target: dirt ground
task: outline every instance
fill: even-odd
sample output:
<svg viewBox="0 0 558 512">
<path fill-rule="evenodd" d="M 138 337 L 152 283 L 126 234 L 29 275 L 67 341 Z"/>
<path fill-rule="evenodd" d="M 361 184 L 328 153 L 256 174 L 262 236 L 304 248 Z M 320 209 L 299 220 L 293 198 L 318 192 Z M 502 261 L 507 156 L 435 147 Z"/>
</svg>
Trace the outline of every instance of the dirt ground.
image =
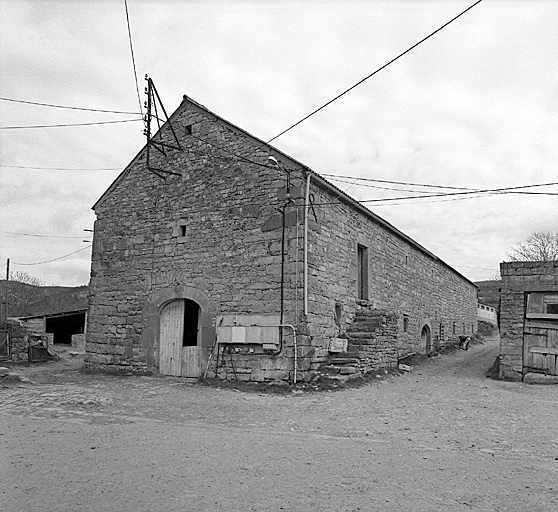
<svg viewBox="0 0 558 512">
<path fill-rule="evenodd" d="M 32 382 L 0 381 L 0 510 L 7 512 L 64 511 L 259 511 L 557 511 L 558 503 L 558 386 L 532 386 L 487 379 L 485 375 L 498 353 L 498 340 L 494 338 L 470 348 L 422 361 L 406 374 L 382 379 L 356 389 L 317 392 L 255 393 L 188 384 L 177 378 L 94 375 L 81 373 L 82 359 L 63 352 L 60 362 L 12 368 Z"/>
</svg>

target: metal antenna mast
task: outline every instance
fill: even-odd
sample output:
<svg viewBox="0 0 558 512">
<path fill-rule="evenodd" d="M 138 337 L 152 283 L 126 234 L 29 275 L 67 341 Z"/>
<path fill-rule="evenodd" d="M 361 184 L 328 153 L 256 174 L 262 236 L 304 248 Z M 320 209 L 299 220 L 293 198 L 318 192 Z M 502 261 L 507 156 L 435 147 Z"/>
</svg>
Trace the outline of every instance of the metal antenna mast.
<svg viewBox="0 0 558 512">
<path fill-rule="evenodd" d="M 147 85 L 145 92 L 147 95 L 147 100 L 144 104 L 147 110 L 144 120 L 146 124 L 144 132 L 147 138 L 146 157 L 146 168 L 162 179 L 166 179 L 165 174 L 181 176 L 181 174 L 164 169 L 157 168 L 152 166 L 150 160 L 150 151 L 152 147 L 166 157 L 167 154 L 164 148 L 177 151 L 183 151 L 179 141 L 162 102 L 153 82 L 151 78 L 146 73 L 145 78 Z M 167 143 L 162 140 L 161 127 L 169 126 L 174 142 L 175 143 Z M 153 117 L 157 123 L 157 131 L 154 137 L 151 134 L 151 124 Z M 159 115 L 157 105 L 159 105 L 164 115 L 163 125 L 161 123 L 162 119 Z"/>
</svg>

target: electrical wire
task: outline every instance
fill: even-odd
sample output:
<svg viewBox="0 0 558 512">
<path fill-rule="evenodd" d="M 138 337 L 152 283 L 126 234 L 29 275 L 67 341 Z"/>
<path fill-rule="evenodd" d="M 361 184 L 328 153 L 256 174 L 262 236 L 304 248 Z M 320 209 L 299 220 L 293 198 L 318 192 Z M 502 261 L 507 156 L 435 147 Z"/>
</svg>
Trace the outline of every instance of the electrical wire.
<svg viewBox="0 0 558 512">
<path fill-rule="evenodd" d="M 331 181 L 337 181 L 341 183 L 347 183 L 352 185 L 350 186 L 356 185 L 360 187 L 364 187 L 382 190 L 387 190 L 403 192 L 407 192 L 424 194 L 428 194 L 429 191 L 413 189 L 397 188 L 389 187 L 385 187 L 377 185 L 373 185 L 368 183 L 358 183 L 354 180 L 347 179 L 347 180 L 340 178 L 332 178 Z M 466 190 L 474 190 L 472 189 L 463 189 Z M 345 189 L 345 191 L 349 189 Z"/>
<path fill-rule="evenodd" d="M 33 234 L 25 233 L 21 233 L 5 231 L 0 231 L 1 234 L 6 234 L 10 235 L 23 236 L 35 237 L 46 238 L 72 239 L 82 239 L 84 235 L 77 237 L 79 236 L 73 236 L 53 235 Z"/>
<path fill-rule="evenodd" d="M 396 61 L 449 25 L 477 5 L 483 1 L 481 0 L 477 0 L 474 4 L 469 7 L 421 40 L 370 74 L 329 101 L 300 120 L 267 141 L 267 144 L 278 138 L 311 117 L 343 96 Z"/>
<path fill-rule="evenodd" d="M 0 100 L 5 101 L 26 104 L 56 108 L 65 109 L 94 112 L 109 113 L 120 114 L 137 115 L 143 113 L 124 111 L 111 110 L 88 108 L 82 107 L 66 106 L 54 104 L 35 102 L 15 99 L 3 97 L 0 97 Z"/>
<path fill-rule="evenodd" d="M 501 188 L 469 191 L 461 192 L 453 192 L 438 194 L 433 194 L 422 196 L 415 196 L 399 197 L 379 199 L 372 199 L 357 201 L 360 203 L 365 203 L 388 202 L 400 200 L 415 199 L 438 197 L 442 197 L 475 194 L 498 193 L 508 191 L 514 191 L 518 189 L 557 185 L 558 183 L 546 183 L 542 184 L 536 184 Z M 536 193 L 524 191 L 520 191 L 525 194 L 552 195 L 558 195 L 558 193 Z M 337 204 L 337 202 L 325 202 L 323 203 L 314 203 L 314 206 L 318 206 L 330 204 Z"/>
<path fill-rule="evenodd" d="M 384 187 L 376 185 L 372 185 L 367 183 L 360 183 L 356 185 L 358 186 L 365 187 L 383 190 L 391 190 L 395 191 L 417 193 L 424 194 L 428 194 L 428 191 L 414 190 L 400 188 L 396 188 Z M 496 194 L 506 194 L 510 193 L 517 194 L 548 195 L 558 195 L 557 193 L 549 192 L 537 192 L 523 191 L 517 190 L 519 191 L 509 191 L 499 192 Z M 470 191 L 472 193 L 481 193 L 484 191 L 480 189 L 474 189 L 462 187 L 458 189 Z M 337 178 L 333 180 L 345 183 L 350 183 L 352 187 L 356 183 L 349 180 L 345 180 Z M 446 188 L 459 188 L 457 187 L 443 187 Z M 422 197 L 433 197 L 431 196 L 419 196 Z"/>
<path fill-rule="evenodd" d="M 463 190 L 471 190 L 470 188 L 462 187 L 450 186 L 446 186 L 427 184 L 422 184 L 416 183 L 395 181 L 383 180 L 369 178 L 357 177 L 338 175 L 326 174 L 322 174 L 322 176 L 332 178 L 340 178 L 348 180 L 370 181 L 373 182 L 391 184 L 395 184 L 411 186 L 427 187 L 438 188 L 450 189 Z"/>
<path fill-rule="evenodd" d="M 48 170 L 71 171 L 115 171 L 123 169 L 121 168 L 72 168 L 50 167 L 24 166 L 14 165 L 6 165 L 0 164 L 0 167 L 7 168 L 27 169 L 40 170 Z"/>
<path fill-rule="evenodd" d="M 133 67 L 135 81 L 138 100 L 141 114 L 143 118 L 143 109 L 139 90 L 139 86 L 137 76 L 136 67 L 133 49 L 132 39 L 128 9 L 127 0 L 124 0 L 126 15 L 128 33 L 131 56 Z"/>
<path fill-rule="evenodd" d="M 482 0 L 478 0 L 459 14 L 406 50 L 364 78 L 318 108 L 281 132 L 270 139 L 261 145 L 250 150 L 246 156 L 250 155 L 256 151 L 270 144 L 270 143 L 294 128 L 331 104 L 358 86 L 384 69 L 436 34 L 480 3 L 482 2 Z M 232 164 L 225 169 L 226 171 Z"/>
<path fill-rule="evenodd" d="M 11 262 L 15 265 L 26 266 L 30 266 L 39 265 L 52 262 L 57 261 L 62 259 L 73 255 L 88 249 L 92 247 L 92 245 L 88 245 L 88 246 L 68 254 L 49 260 L 39 262 L 29 263 L 25 263 Z"/>
<path fill-rule="evenodd" d="M 140 118 L 141 119 L 136 119 L 120 120 L 99 122 L 79 123 L 65 124 L 43 125 L 17 126 L 8 126 L 0 127 L 0 130 L 15 129 L 43 128 L 62 127 L 85 126 L 96 125 L 100 125 L 121 123 L 142 121 L 144 120 Z"/>
</svg>

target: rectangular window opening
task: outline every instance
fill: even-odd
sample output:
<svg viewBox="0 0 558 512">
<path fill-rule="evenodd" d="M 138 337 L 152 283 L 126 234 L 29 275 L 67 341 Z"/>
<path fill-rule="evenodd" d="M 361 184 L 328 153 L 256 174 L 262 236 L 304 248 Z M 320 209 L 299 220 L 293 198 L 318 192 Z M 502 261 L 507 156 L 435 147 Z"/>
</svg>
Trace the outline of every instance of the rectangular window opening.
<svg viewBox="0 0 558 512">
<path fill-rule="evenodd" d="M 554 292 L 534 292 L 527 294 L 527 307 L 526 314 L 527 318 L 558 319 L 558 293 Z"/>
<path fill-rule="evenodd" d="M 368 283 L 368 248 L 362 245 L 358 244 L 357 247 L 357 283 L 358 291 L 357 295 L 359 300 L 368 300 L 369 296 Z"/>
<path fill-rule="evenodd" d="M 186 225 L 181 225 L 179 226 L 180 230 L 180 236 L 184 237 L 185 235 L 186 237 Z"/>
</svg>

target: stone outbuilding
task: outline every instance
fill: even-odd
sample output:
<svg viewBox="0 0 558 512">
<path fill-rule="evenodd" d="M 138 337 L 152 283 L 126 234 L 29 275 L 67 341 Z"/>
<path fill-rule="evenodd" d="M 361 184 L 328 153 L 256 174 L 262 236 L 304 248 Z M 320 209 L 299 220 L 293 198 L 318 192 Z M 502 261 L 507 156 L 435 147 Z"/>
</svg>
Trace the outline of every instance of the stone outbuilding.
<svg viewBox="0 0 558 512">
<path fill-rule="evenodd" d="M 499 373 L 501 378 L 519 381 L 540 380 L 540 376 L 546 376 L 558 383 L 558 261 L 536 262 L 523 262 L 501 263 L 500 270 L 502 279 L 501 290 L 500 321 L 500 340 Z"/>
<path fill-rule="evenodd" d="M 153 139 L 148 164 L 146 145 L 94 205 L 96 216 L 92 256 L 89 311 L 85 361 L 88 368 L 112 368 L 190 377 L 204 376 L 253 381 L 307 381 L 326 371 L 347 375 L 397 365 L 398 359 L 412 353 L 428 353 L 477 330 L 477 290 L 474 284 L 422 246 L 300 162 L 209 111 L 187 96 Z"/>
</svg>

